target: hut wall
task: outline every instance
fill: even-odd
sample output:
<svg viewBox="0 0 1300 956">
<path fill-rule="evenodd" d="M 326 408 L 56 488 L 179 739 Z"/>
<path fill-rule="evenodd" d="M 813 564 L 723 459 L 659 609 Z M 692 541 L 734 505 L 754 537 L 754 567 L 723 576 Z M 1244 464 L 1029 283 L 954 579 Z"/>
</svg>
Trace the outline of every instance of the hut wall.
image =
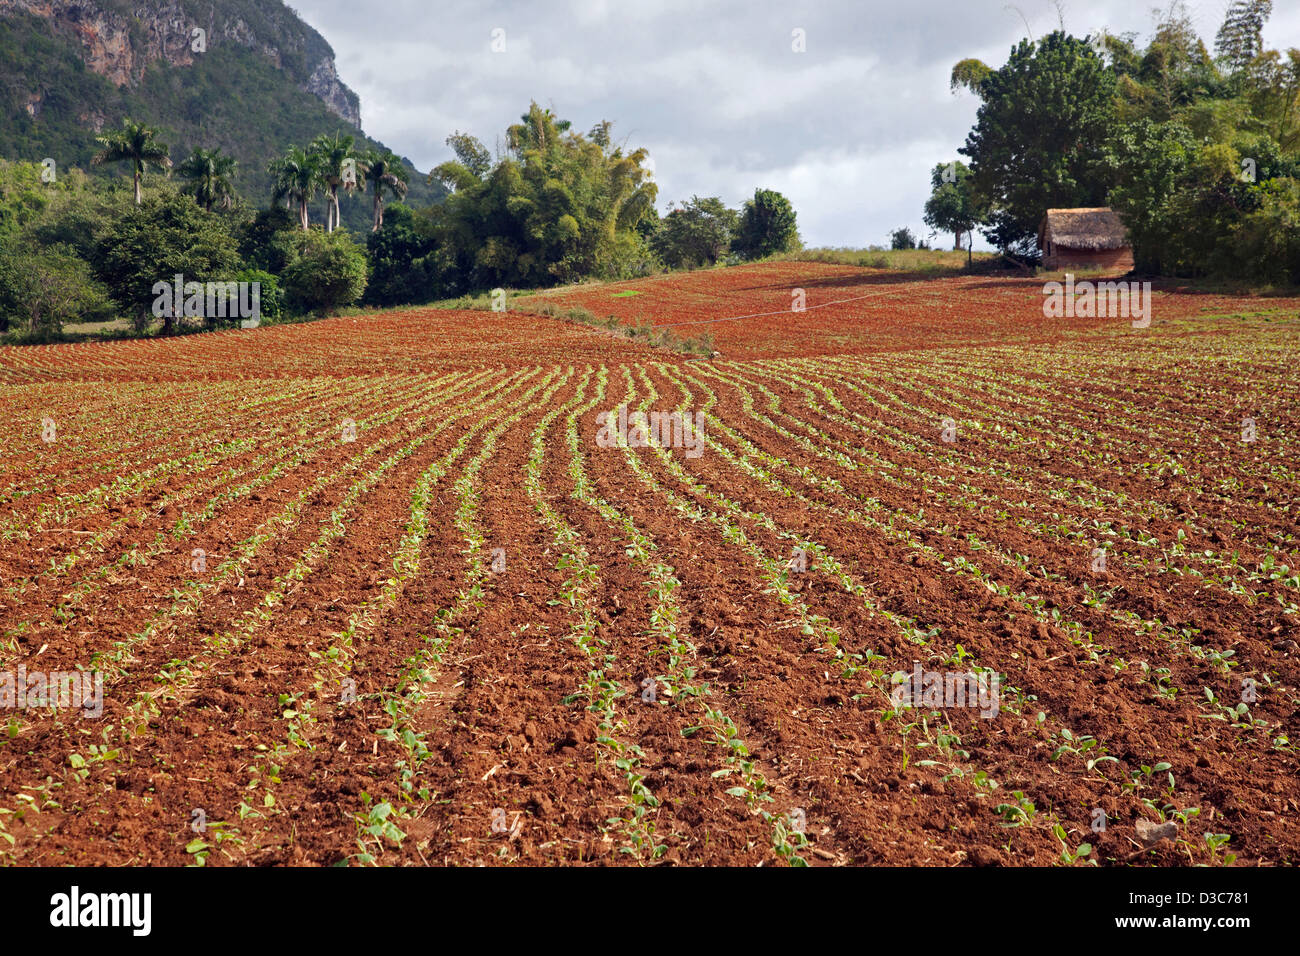
<svg viewBox="0 0 1300 956">
<path fill-rule="evenodd" d="M 1122 273 L 1130 271 L 1135 267 L 1132 250 L 1129 246 L 1110 250 L 1083 250 L 1053 245 L 1051 255 L 1044 257 L 1044 267 L 1050 270 L 1058 270 L 1074 268 L 1087 269 L 1101 269 Z"/>
</svg>

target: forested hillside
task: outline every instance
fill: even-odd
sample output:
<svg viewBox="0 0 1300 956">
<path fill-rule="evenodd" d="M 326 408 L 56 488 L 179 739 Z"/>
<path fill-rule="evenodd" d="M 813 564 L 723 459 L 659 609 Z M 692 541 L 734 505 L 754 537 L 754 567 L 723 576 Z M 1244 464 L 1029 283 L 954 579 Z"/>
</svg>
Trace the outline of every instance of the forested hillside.
<svg viewBox="0 0 1300 956">
<path fill-rule="evenodd" d="M 360 114 L 356 96 L 336 79 L 330 45 L 284 5 L 227 0 L 217 4 L 132 3 L 46 4 L 55 16 L 38 16 L 14 0 L 0 0 L 0 158 L 37 162 L 52 157 L 60 170 L 76 166 L 99 175 L 113 175 L 111 170 L 90 170 L 98 135 L 129 117 L 155 127 L 177 162 L 196 148 L 220 148 L 239 162 L 234 184 L 237 194 L 253 204 L 266 205 L 273 185 L 267 166 L 291 144 L 305 144 L 319 135 L 341 132 L 356 136 L 360 146 L 383 149 L 381 144 L 364 136 L 353 124 Z M 406 201 L 416 208 L 441 200 L 446 191 L 406 163 L 410 185 Z M 368 229 L 372 213 L 366 203 L 345 200 L 340 207 L 343 224 L 357 230 Z M 203 29 L 203 52 L 195 52 L 194 29 Z M 322 200 L 314 207 L 323 219 L 325 206 Z"/>
</svg>

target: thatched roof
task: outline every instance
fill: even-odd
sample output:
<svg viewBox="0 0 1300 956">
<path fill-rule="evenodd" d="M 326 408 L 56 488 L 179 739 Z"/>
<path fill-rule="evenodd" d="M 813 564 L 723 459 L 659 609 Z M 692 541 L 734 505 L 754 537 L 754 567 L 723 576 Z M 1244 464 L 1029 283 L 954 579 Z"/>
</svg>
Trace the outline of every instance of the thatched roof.
<svg viewBox="0 0 1300 956">
<path fill-rule="evenodd" d="M 1041 227 L 1039 236 L 1040 248 L 1047 242 L 1066 248 L 1089 251 L 1112 250 L 1127 247 L 1129 243 L 1126 230 L 1118 214 L 1109 207 L 1091 208 L 1049 209 Z"/>
</svg>

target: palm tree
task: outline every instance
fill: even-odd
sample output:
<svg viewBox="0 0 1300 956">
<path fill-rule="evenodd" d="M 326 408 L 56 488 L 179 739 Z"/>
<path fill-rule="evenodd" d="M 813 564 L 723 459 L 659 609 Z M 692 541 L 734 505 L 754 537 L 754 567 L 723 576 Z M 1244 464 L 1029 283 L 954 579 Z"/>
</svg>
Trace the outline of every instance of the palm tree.
<svg viewBox="0 0 1300 956">
<path fill-rule="evenodd" d="M 341 184 L 347 192 L 360 187 L 357 177 L 345 180 L 345 167 L 348 161 L 356 159 L 353 149 L 354 137 L 337 132 L 332 138 L 321 134 L 309 145 L 309 151 L 316 159 L 320 173 L 320 181 L 326 192 L 328 201 L 327 233 L 338 227 L 340 215 L 338 199 L 338 189 Z"/>
<path fill-rule="evenodd" d="M 383 223 L 383 196 L 385 189 L 397 200 L 403 199 L 407 191 L 409 174 L 399 158 L 390 151 L 369 150 L 358 160 L 358 167 L 364 178 L 364 183 L 368 183 L 373 189 L 373 219 L 372 232 L 378 231 Z"/>
<path fill-rule="evenodd" d="M 530 150 L 545 152 L 559 142 L 560 134 L 567 132 L 571 127 L 571 121 L 557 119 L 550 109 L 543 109 L 534 101 L 530 106 L 529 112 L 521 116 L 521 123 L 510 126 L 507 130 L 507 145 L 520 159 Z"/>
<path fill-rule="evenodd" d="M 103 149 L 92 158 L 92 163 L 96 165 L 112 162 L 130 162 L 133 168 L 135 205 L 140 205 L 142 201 L 142 178 L 147 165 L 164 170 L 169 169 L 172 164 L 168 156 L 168 147 L 155 139 L 158 131 L 124 117 L 122 128 L 97 137 L 96 141 Z"/>
<path fill-rule="evenodd" d="M 309 228 L 309 206 L 322 182 L 316 157 L 297 146 L 291 146 L 284 156 L 268 164 L 268 172 L 274 177 L 272 202 L 285 199 L 287 209 L 293 203 L 297 202 L 299 222 L 304 231 Z"/>
<path fill-rule="evenodd" d="M 234 198 L 234 190 L 231 181 L 236 171 L 237 162 L 234 158 L 222 154 L 221 148 L 210 149 L 195 148 L 189 157 L 177 167 L 177 172 L 191 181 L 185 188 L 186 192 L 194 195 L 197 202 L 209 211 L 217 204 L 224 208 L 230 208 Z"/>
</svg>

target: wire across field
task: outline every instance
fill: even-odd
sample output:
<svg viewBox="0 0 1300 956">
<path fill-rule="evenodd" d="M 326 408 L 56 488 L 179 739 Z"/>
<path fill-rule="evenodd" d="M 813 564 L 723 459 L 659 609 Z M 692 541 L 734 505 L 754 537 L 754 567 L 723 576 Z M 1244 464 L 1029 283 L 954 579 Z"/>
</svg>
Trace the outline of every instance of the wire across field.
<svg viewBox="0 0 1300 956">
<path fill-rule="evenodd" d="M 102 675 L 102 715 L 49 706 L 0 709 L 0 861 L 18 864 L 796 864 L 1292 864 L 1300 851 L 1295 727 L 1300 678 L 1296 315 L 1238 302 L 1235 319 L 1193 318 L 1194 307 L 1139 332 L 1121 320 L 1024 331 L 1025 283 L 985 279 L 977 301 L 966 279 L 910 283 L 906 295 L 942 303 L 944 337 L 877 349 L 885 322 L 826 311 L 816 333 L 775 356 L 729 358 L 771 351 L 772 329 L 736 330 L 726 359 L 696 362 L 534 316 L 422 311 L 160 341 L 0 350 L 0 674 L 86 670 Z M 899 699 L 900 675 L 970 674 L 998 689 L 994 708 Z M 635 412 L 679 414 L 699 427 L 638 438 Z M 673 280 L 752 284 L 782 282 L 764 266 Z M 1136 836 L 1137 821 L 1176 823 L 1177 835 L 1148 847 Z M 783 263 L 785 288 L 814 284 L 823 267 Z M 631 433 L 605 440 L 621 406 L 629 411 Z M 954 306 L 982 312 L 964 329 Z"/>
</svg>

